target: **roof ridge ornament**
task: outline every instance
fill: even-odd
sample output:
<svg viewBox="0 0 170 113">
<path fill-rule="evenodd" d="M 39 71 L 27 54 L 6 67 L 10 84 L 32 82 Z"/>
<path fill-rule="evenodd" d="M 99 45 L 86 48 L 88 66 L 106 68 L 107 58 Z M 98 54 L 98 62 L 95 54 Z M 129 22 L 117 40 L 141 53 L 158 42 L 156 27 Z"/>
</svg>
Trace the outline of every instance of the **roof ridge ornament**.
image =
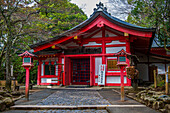
<svg viewBox="0 0 170 113">
<path fill-rule="evenodd" d="M 106 6 L 105 8 L 102 2 L 99 2 L 99 4 L 96 4 L 97 8 L 94 8 L 94 11 L 92 15 L 89 16 L 91 16 L 98 11 L 102 11 L 109 14 L 110 15 L 107 11 L 107 10 Z"/>
</svg>

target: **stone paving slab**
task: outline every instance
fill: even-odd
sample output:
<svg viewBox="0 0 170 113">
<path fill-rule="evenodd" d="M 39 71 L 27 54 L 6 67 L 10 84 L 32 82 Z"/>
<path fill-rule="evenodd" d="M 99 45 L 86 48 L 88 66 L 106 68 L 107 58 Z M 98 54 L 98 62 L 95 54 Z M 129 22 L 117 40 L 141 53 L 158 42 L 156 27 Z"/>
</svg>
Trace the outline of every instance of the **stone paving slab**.
<svg viewBox="0 0 170 113">
<path fill-rule="evenodd" d="M 56 92 L 50 95 L 37 104 L 38 105 L 111 105 L 106 99 L 102 99 L 104 98 L 97 92 L 99 91 L 89 90 L 56 90 Z"/>
<path fill-rule="evenodd" d="M 103 98 L 107 100 L 113 105 L 142 105 L 142 104 L 136 101 L 126 97 L 125 95 L 125 101 L 123 102 L 119 101 L 121 100 L 120 95 L 119 93 L 114 91 L 115 90 L 109 89 L 103 89 L 98 91 Z"/>
<path fill-rule="evenodd" d="M 36 92 L 32 93 L 34 94 L 29 95 L 29 101 L 28 101 L 24 98 L 22 98 L 14 103 L 16 104 L 14 105 L 35 105 L 40 102 L 44 99 L 48 97 L 48 96 L 52 94 L 57 90 L 45 89 L 44 90 Z"/>
<path fill-rule="evenodd" d="M 109 107 L 111 108 L 107 108 L 107 111 L 110 113 L 161 113 L 159 112 L 147 107 L 122 107 L 121 110 L 118 106 L 118 108 L 114 107 Z"/>
<path fill-rule="evenodd" d="M 148 107 L 147 108 L 144 104 L 145 107 L 140 107 L 142 106 L 136 107 L 138 106 L 134 107 L 128 107 L 125 105 L 144 105 L 132 99 L 125 97 L 125 101 L 123 102 L 120 101 L 120 94 L 119 92 L 112 89 L 102 89 L 104 90 L 100 90 L 98 91 L 103 98 L 107 100 L 113 105 L 118 105 L 122 106 L 120 110 L 120 107 L 109 107 L 105 108 L 107 109 L 109 113 L 159 113 L 159 111 L 154 110 Z"/>
</svg>

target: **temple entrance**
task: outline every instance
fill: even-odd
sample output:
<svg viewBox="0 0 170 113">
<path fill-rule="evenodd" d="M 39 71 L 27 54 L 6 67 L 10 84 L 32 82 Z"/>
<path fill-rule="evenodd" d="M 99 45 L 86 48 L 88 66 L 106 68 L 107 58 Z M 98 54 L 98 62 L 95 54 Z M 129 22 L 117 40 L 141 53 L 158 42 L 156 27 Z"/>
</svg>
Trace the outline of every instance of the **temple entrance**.
<svg viewBox="0 0 170 113">
<path fill-rule="evenodd" d="M 88 85 L 90 82 L 90 59 L 72 59 L 72 84 L 75 85 Z"/>
</svg>

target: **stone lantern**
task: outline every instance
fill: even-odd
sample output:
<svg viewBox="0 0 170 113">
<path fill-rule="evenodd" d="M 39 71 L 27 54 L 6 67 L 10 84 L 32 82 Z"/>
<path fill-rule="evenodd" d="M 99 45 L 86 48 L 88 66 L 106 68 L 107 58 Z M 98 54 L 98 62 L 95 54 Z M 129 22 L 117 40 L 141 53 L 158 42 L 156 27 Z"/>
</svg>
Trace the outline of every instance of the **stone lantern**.
<svg viewBox="0 0 170 113">
<path fill-rule="evenodd" d="M 130 55 L 130 54 L 126 52 L 125 51 L 123 48 L 122 50 L 115 54 L 114 56 L 118 57 L 117 58 L 117 66 L 120 68 L 121 72 L 120 74 L 121 78 L 121 101 L 124 101 L 124 73 L 123 73 L 126 66 L 128 65 L 126 59 L 128 58 L 126 57 Z"/>
<path fill-rule="evenodd" d="M 27 51 L 25 51 L 25 52 L 19 55 L 18 56 L 22 57 L 23 61 L 22 65 L 26 70 L 26 76 L 25 91 L 25 97 L 28 101 L 29 99 L 29 71 L 34 65 L 33 64 L 33 60 L 35 57 L 35 55 L 30 53 Z"/>
</svg>

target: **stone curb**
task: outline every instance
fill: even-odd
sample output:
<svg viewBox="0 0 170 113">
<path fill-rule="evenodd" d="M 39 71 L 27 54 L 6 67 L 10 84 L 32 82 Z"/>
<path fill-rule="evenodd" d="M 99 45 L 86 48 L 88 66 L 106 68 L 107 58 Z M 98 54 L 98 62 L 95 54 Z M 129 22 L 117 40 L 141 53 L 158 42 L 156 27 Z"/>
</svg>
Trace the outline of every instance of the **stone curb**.
<svg viewBox="0 0 170 113">
<path fill-rule="evenodd" d="M 103 89 L 101 88 L 51 88 L 49 89 L 56 90 L 92 90 L 93 91 L 94 90 L 95 91 Z"/>
<path fill-rule="evenodd" d="M 147 107 L 144 105 L 84 105 L 70 106 L 65 106 L 51 105 L 14 105 L 16 106 L 11 106 L 10 109 L 17 110 L 28 110 L 43 109 L 105 109 L 111 107 L 121 108 L 123 107 L 127 108 L 132 107 L 132 108 L 137 107 Z"/>
</svg>

